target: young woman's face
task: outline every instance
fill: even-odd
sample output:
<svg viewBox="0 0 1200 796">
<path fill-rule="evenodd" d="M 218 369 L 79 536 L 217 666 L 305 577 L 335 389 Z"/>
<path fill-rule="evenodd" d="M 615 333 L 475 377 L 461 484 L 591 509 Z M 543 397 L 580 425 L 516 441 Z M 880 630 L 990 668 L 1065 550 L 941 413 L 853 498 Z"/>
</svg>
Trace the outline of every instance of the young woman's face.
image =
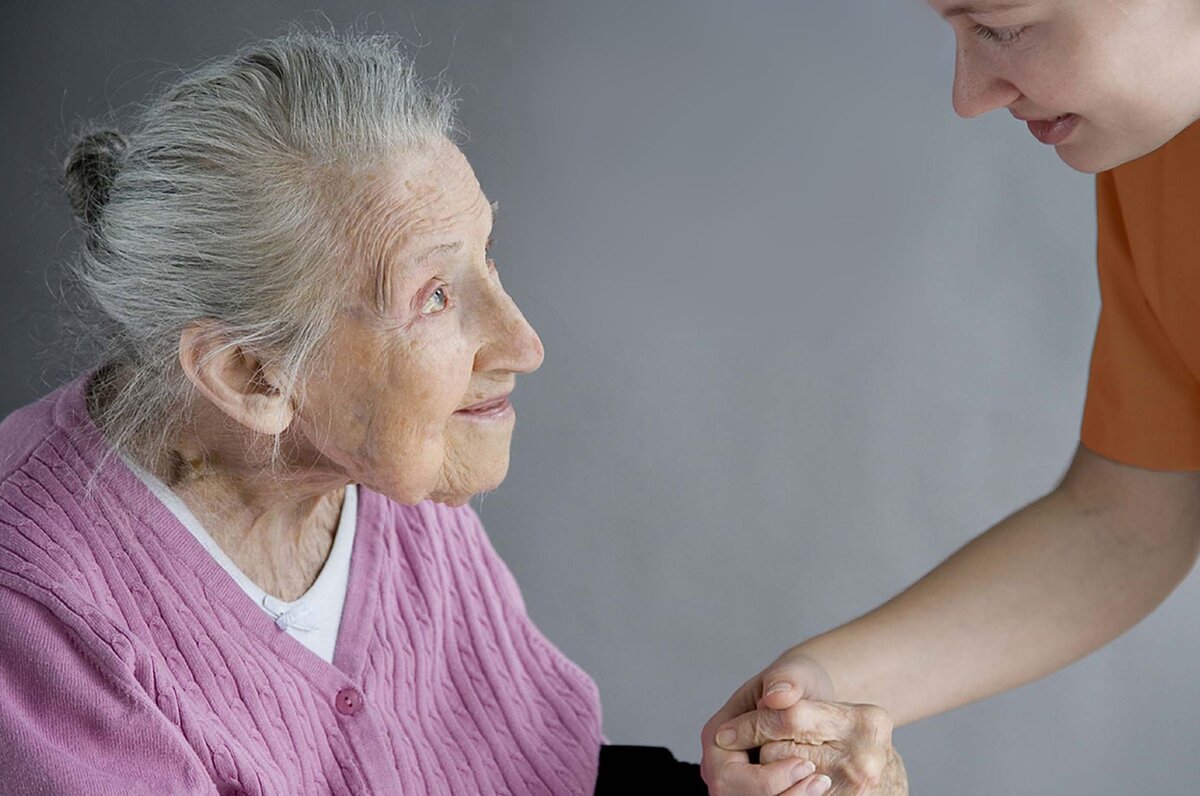
<svg viewBox="0 0 1200 796">
<path fill-rule="evenodd" d="M 957 43 L 953 99 L 954 111 L 967 118 L 1001 107 L 1029 126 L 1030 132 L 1044 144 L 1055 146 L 1059 156 L 1072 167 L 1089 173 L 1108 169 L 1158 148 L 1200 116 L 1200 0 L 929 0 L 931 6 L 953 26 Z"/>
</svg>

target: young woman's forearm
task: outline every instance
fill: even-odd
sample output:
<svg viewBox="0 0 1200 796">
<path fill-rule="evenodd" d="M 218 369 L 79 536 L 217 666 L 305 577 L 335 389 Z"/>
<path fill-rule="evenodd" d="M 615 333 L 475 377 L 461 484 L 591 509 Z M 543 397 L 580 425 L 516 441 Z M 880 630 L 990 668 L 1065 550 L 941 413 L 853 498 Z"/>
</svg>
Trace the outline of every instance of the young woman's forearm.
<svg viewBox="0 0 1200 796">
<path fill-rule="evenodd" d="M 1200 485 L 1195 474 L 1154 473 L 1111 463 L 1083 449 L 1061 487 L 982 534 L 898 597 L 861 618 L 799 646 L 831 675 L 838 700 L 879 704 L 889 710 L 900 725 L 1027 683 L 1082 657 L 1123 633 L 1159 605 L 1187 573 L 1196 559 Z"/>
</svg>

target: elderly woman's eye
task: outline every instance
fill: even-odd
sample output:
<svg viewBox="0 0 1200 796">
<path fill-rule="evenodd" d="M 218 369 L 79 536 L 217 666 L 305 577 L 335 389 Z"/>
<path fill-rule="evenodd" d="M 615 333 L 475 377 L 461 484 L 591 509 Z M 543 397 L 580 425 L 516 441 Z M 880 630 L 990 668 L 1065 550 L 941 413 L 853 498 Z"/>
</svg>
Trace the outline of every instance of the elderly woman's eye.
<svg viewBox="0 0 1200 796">
<path fill-rule="evenodd" d="M 433 314 L 444 310 L 448 301 L 448 297 L 446 293 L 445 286 L 440 286 L 429 296 L 421 310 L 422 314 Z"/>
</svg>

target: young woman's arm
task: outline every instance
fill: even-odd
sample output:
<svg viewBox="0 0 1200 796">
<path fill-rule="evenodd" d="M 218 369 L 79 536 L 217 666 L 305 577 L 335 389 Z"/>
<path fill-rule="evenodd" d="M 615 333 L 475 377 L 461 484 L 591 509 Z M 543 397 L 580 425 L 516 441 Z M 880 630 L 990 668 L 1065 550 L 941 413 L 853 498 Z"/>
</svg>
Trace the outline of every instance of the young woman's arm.
<svg viewBox="0 0 1200 796">
<path fill-rule="evenodd" d="M 1155 472 L 1118 464 L 1081 447 L 1058 488 L 978 537 L 898 597 L 857 620 L 788 650 L 773 664 L 743 686 L 705 728 L 705 755 L 715 748 L 717 732 L 756 707 L 785 709 L 803 697 L 876 704 L 885 708 L 900 725 L 980 699 L 1045 676 L 1099 648 L 1137 623 L 1159 605 L 1191 569 L 1200 550 L 1200 473 Z M 751 712 L 739 723 L 774 727 L 777 739 L 755 738 L 743 728 L 735 737 L 779 741 L 812 728 L 761 721 Z M 779 683 L 791 683 L 792 688 L 763 695 Z"/>
</svg>

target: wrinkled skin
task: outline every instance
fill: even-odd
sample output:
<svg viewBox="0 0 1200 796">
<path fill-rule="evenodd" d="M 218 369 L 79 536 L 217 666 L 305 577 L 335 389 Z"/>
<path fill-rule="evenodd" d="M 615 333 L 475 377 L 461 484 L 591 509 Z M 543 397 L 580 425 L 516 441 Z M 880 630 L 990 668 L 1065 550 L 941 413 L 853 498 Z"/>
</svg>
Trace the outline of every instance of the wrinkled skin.
<svg viewBox="0 0 1200 796">
<path fill-rule="evenodd" d="M 487 251 L 493 212 L 462 152 L 449 143 L 397 171 L 374 174 L 358 202 L 366 221 L 356 238 L 361 261 L 383 264 L 380 274 L 371 271 L 358 293 L 359 299 L 339 318 L 333 341 L 332 370 L 305 386 L 306 413 L 298 420 L 306 438 L 347 475 L 406 504 L 430 499 L 459 506 L 476 493 L 497 487 L 507 474 L 513 419 L 481 422 L 456 414 L 456 410 L 512 391 L 516 374 L 534 371 L 544 358 L 541 342 L 503 288 Z"/>
<path fill-rule="evenodd" d="M 818 796 L 823 793 L 838 796 L 907 796 L 907 777 L 902 760 L 892 744 L 892 719 L 883 708 L 832 702 L 833 684 L 819 663 L 800 652 L 790 651 L 742 686 L 704 727 L 701 737 L 703 752 L 701 772 L 713 796 L 752 796 L 785 793 L 789 796 Z M 780 788 L 772 769 L 795 759 L 813 763 L 816 772 L 792 787 Z M 751 761 L 750 751 L 758 750 L 758 766 Z"/>
<path fill-rule="evenodd" d="M 222 347 L 219 324 L 200 319 L 180 335 L 180 362 L 201 396 L 173 447 L 176 461 L 190 464 L 173 472 L 157 468 L 227 554 L 257 584 L 281 599 L 295 599 L 314 581 L 332 543 L 345 485 L 357 482 L 407 505 L 430 499 L 458 506 L 501 483 L 507 472 L 515 413 L 511 410 L 487 418 L 458 411 L 512 392 L 517 374 L 535 371 L 544 357 L 541 342 L 504 289 L 488 251 L 494 213 L 465 157 L 449 140 L 440 143 L 397 153 L 395 160 L 338 177 L 346 185 L 334 214 L 345 221 L 344 256 L 331 264 L 330 278 L 346 282 L 345 298 L 323 350 L 324 367 L 306 378 L 293 401 L 271 363 L 245 350 Z M 269 468 L 266 441 L 279 436 L 281 465 Z"/>
</svg>

